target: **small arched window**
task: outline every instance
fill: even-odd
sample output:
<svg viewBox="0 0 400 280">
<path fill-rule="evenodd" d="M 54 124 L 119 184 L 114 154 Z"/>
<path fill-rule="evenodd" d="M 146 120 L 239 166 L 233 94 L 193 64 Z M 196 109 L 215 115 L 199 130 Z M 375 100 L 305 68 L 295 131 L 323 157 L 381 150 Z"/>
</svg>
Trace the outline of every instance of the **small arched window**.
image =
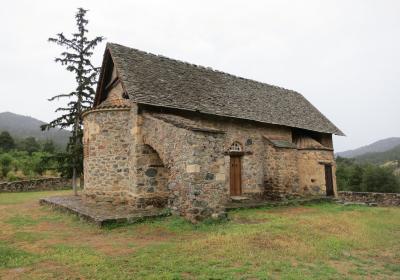
<svg viewBox="0 0 400 280">
<path fill-rule="evenodd" d="M 230 146 L 229 151 L 230 152 L 240 152 L 242 151 L 242 147 L 240 143 L 238 142 L 232 142 L 234 143 Z"/>
</svg>

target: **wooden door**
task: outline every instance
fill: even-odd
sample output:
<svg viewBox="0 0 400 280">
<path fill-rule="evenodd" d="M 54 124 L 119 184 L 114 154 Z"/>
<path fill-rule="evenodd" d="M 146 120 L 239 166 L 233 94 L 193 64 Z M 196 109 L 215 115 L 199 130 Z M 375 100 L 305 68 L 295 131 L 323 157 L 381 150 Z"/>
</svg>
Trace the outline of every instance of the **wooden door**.
<svg viewBox="0 0 400 280">
<path fill-rule="evenodd" d="M 231 156 L 230 159 L 230 195 L 233 196 L 240 196 L 241 194 L 241 158 L 238 156 Z"/>
<path fill-rule="evenodd" d="M 325 165 L 325 171 L 326 189 L 326 195 L 329 196 L 333 196 L 334 194 L 333 184 L 332 167 L 331 165 Z"/>
</svg>

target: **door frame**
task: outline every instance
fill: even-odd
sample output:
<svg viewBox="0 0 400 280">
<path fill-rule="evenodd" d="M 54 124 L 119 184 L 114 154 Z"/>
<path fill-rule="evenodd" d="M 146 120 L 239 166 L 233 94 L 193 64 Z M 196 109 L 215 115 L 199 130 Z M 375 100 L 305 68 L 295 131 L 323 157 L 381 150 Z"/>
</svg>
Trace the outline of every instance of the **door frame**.
<svg viewBox="0 0 400 280">
<path fill-rule="evenodd" d="M 333 179 L 333 169 L 332 164 L 324 164 L 324 171 L 326 190 L 326 196 L 335 196 L 334 184 Z"/>
<path fill-rule="evenodd" d="M 229 185 L 229 195 L 232 196 L 241 196 L 242 194 L 242 153 L 231 153 L 230 155 L 229 172 L 230 176 Z M 232 158 L 233 160 L 234 158 L 238 165 L 234 167 L 232 166 L 233 162 Z M 235 174 L 235 169 L 237 173 L 239 174 Z M 234 191 L 238 191 L 237 193 Z"/>
</svg>

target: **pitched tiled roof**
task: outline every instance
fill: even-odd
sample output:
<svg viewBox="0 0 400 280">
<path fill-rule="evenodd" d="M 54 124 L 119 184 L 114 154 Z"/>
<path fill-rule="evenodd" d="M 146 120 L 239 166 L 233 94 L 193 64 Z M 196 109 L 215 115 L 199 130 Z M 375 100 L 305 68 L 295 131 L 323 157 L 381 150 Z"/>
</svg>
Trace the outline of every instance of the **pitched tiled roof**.
<svg viewBox="0 0 400 280">
<path fill-rule="evenodd" d="M 139 103 L 171 108 L 175 108 L 222 116 L 230 117 L 305 129 L 313 131 L 342 135 L 344 134 L 300 94 L 294 91 L 231 75 L 226 73 L 148 53 L 116 44 L 109 43 L 107 46 L 124 88 L 127 92 L 131 101 Z"/>
<path fill-rule="evenodd" d="M 295 143 L 299 149 L 308 149 L 327 150 L 331 150 L 331 148 L 326 147 L 314 139 L 310 137 L 304 136 L 300 136 L 302 137 L 298 137 L 295 141 Z"/>
<path fill-rule="evenodd" d="M 150 117 L 152 117 L 163 121 L 173 125 L 173 126 L 189 130 L 220 134 L 224 134 L 225 132 L 221 130 L 210 127 L 204 126 L 205 125 L 198 126 L 200 125 L 196 122 L 191 120 L 183 117 L 166 114 L 153 113 L 151 114 L 145 114 L 145 116 Z"/>
<path fill-rule="evenodd" d="M 296 145 L 286 140 L 272 140 L 271 138 L 270 142 L 276 147 L 283 148 L 297 148 Z"/>
</svg>

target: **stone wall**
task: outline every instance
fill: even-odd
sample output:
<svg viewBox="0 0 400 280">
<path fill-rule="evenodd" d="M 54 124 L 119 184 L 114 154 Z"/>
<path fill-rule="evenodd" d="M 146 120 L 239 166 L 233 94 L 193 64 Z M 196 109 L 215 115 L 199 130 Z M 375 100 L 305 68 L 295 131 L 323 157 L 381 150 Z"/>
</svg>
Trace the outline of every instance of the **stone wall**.
<svg viewBox="0 0 400 280">
<path fill-rule="evenodd" d="M 304 150 L 273 147 L 264 140 L 269 137 L 283 141 L 291 142 L 291 129 L 271 126 L 259 126 L 240 122 L 207 120 L 149 112 L 145 112 L 138 118 L 143 118 L 140 122 L 137 139 L 143 138 L 143 144 L 148 144 L 157 152 L 168 170 L 168 189 L 170 206 L 179 213 L 196 219 L 198 212 L 204 211 L 198 216 L 204 216 L 205 212 L 218 214 L 230 196 L 229 190 L 230 182 L 229 170 L 230 166 L 230 157 L 228 151 L 231 144 L 237 141 L 242 147 L 242 194 L 254 198 L 262 198 L 285 199 L 298 197 L 326 195 L 325 176 L 324 164 L 332 164 L 334 173 L 334 159 L 332 150 Z M 333 172 L 333 178 L 335 186 L 335 177 Z M 144 153 L 139 149 L 138 154 Z"/>
<path fill-rule="evenodd" d="M 299 185 L 299 189 L 296 190 L 296 193 L 306 196 L 322 196 L 326 195 L 325 167 L 324 164 L 328 164 L 332 166 L 332 171 L 334 191 L 335 195 L 337 193 L 336 186 L 336 178 L 335 174 L 336 168 L 333 151 L 327 150 L 298 150 L 298 163 Z"/>
<path fill-rule="evenodd" d="M 339 191 L 338 194 L 340 199 L 346 202 L 356 202 L 371 203 L 375 203 L 382 206 L 400 206 L 400 193 L 385 193 L 363 192 Z"/>
<path fill-rule="evenodd" d="M 301 196 L 326 195 L 324 163 L 334 164 L 333 152 L 329 150 L 300 150 L 292 142 L 292 128 L 222 118 L 183 114 L 179 115 L 161 112 L 152 107 L 131 104 L 131 108 L 103 108 L 86 113 L 84 119 L 84 157 L 85 195 L 99 202 L 108 202 L 116 204 L 125 203 L 137 208 L 156 207 L 169 207 L 173 212 L 184 216 L 193 221 L 209 216 L 223 215 L 225 206 L 230 198 L 230 146 L 235 142 L 241 145 L 241 183 L 243 195 L 259 199 L 271 198 L 276 199 L 283 199 Z M 288 143 L 295 147 L 289 148 L 282 148 L 267 139 Z M 334 187 L 335 181 L 333 168 Z"/>
<path fill-rule="evenodd" d="M 169 173 L 167 168 L 164 165 L 158 154 L 151 146 L 147 145 L 143 145 L 141 148 L 141 152 L 137 162 L 136 169 L 137 175 L 136 190 L 137 194 L 146 193 L 152 194 L 150 193 L 166 192 L 167 188 L 167 182 Z"/>
<path fill-rule="evenodd" d="M 59 190 L 66 189 L 70 189 L 72 185 L 71 179 L 64 178 L 60 178 L 48 178 L 29 180 L 18 181 L 10 182 L 0 183 L 0 192 L 19 192 L 36 191 Z"/>
<path fill-rule="evenodd" d="M 230 157 L 228 151 L 232 143 L 236 142 L 240 143 L 243 149 L 243 155 L 241 156 L 242 170 L 242 194 L 251 197 L 259 197 L 263 195 L 265 191 L 264 179 L 264 173 L 267 155 L 264 147 L 265 137 L 282 140 L 291 141 L 292 139 L 291 128 L 265 124 L 261 125 L 240 120 L 221 119 L 212 117 L 208 118 L 201 117 L 194 115 L 187 116 L 169 115 L 163 114 L 167 121 L 180 126 L 190 131 L 208 130 L 223 131 L 222 149 L 218 149 L 224 156 L 224 167 L 225 169 L 223 173 L 227 175 L 225 181 L 225 189 L 228 191 L 230 187 L 229 169 L 230 167 Z M 154 114 L 152 111 L 148 113 Z"/>
<path fill-rule="evenodd" d="M 84 135 L 83 139 L 84 147 L 84 167 L 85 187 L 84 192 L 87 197 L 94 199 L 98 202 L 126 203 L 126 196 L 129 189 L 129 160 L 131 140 L 129 129 L 129 109 L 113 108 L 115 109 L 101 109 L 89 112 L 84 117 Z"/>
<path fill-rule="evenodd" d="M 265 164 L 264 176 L 265 196 L 266 198 L 275 200 L 291 198 L 295 196 L 300 196 L 299 189 L 299 181 L 297 159 L 297 149 L 285 148 L 277 148 L 266 142 L 265 144 L 266 156 L 264 160 Z"/>
<path fill-rule="evenodd" d="M 224 206 L 228 198 L 225 186 L 225 163 L 223 151 L 223 143 L 224 139 L 223 134 L 209 131 L 195 131 L 177 127 L 167 122 L 152 116 L 149 114 L 145 114 L 140 128 L 143 138 L 143 147 L 150 146 L 158 153 L 168 171 L 168 183 L 167 187 L 168 195 L 168 204 L 172 211 L 176 213 L 184 216 L 190 220 L 195 221 L 208 216 L 215 215 L 221 215 L 224 211 Z"/>
</svg>

